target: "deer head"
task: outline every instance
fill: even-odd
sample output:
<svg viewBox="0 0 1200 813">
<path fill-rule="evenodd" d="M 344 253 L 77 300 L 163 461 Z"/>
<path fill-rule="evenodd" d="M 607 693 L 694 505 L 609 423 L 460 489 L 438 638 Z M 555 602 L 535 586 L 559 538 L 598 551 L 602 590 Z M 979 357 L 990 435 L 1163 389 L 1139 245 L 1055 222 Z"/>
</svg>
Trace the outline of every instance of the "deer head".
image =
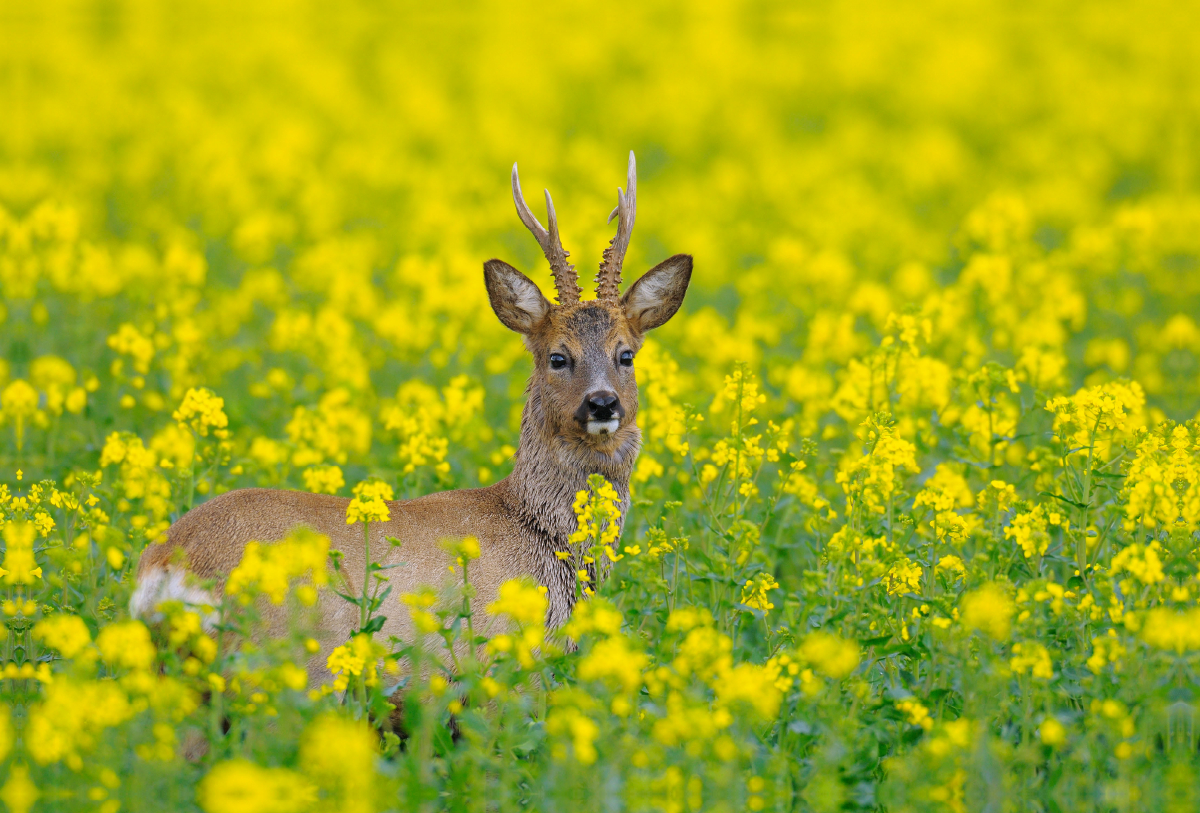
<svg viewBox="0 0 1200 813">
<path fill-rule="evenodd" d="M 529 388 L 530 406 L 535 406 L 545 424 L 544 432 L 563 442 L 603 455 L 613 455 L 626 448 L 636 452 L 639 436 L 635 420 L 639 401 L 633 364 L 646 332 L 667 322 L 681 306 L 691 276 L 692 256 L 681 254 L 670 257 L 640 277 L 622 297 L 619 290 L 623 262 L 636 214 L 636 165 L 632 151 L 629 157 L 627 191 L 618 190 L 618 204 L 608 219 L 618 218 L 618 231 L 605 250 L 598 275 L 595 300 L 581 301 L 578 277 L 561 243 L 554 207 L 548 190 L 545 195 L 549 228 L 544 228 L 532 214 L 522 195 L 515 163 L 512 172 L 513 195 L 519 217 L 536 238 L 550 264 L 559 302 L 551 304 L 529 278 L 502 260 L 492 259 L 484 264 L 486 285 L 493 310 L 504 325 L 523 335 L 535 365 Z"/>
</svg>

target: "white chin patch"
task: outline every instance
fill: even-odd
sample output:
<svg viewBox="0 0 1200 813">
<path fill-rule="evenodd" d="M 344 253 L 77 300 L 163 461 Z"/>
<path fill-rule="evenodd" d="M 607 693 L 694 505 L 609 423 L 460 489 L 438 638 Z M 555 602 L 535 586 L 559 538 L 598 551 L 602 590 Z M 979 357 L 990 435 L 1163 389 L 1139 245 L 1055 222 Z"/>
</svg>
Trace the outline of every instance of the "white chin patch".
<svg viewBox="0 0 1200 813">
<path fill-rule="evenodd" d="M 587 423 L 587 430 L 589 434 L 596 435 L 609 435 L 615 433 L 619 425 L 619 420 L 615 418 L 606 421 L 590 420 Z"/>
</svg>

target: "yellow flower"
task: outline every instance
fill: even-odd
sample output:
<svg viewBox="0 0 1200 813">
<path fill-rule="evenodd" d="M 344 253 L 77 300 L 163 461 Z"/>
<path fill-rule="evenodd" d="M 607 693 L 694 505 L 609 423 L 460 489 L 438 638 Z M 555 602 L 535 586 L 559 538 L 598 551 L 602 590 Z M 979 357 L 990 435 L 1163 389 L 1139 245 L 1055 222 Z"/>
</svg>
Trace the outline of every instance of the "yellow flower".
<svg viewBox="0 0 1200 813">
<path fill-rule="evenodd" d="M 623 557 L 612 550 L 621 529 L 621 500 L 612 484 L 599 475 L 589 475 L 587 489 L 577 492 L 573 508 L 577 523 L 577 529 L 568 539 L 575 550 L 597 556 L 603 551 L 614 562 Z"/>
<path fill-rule="evenodd" d="M 678 631 L 688 631 L 698 626 L 712 626 L 713 618 L 711 613 L 706 607 L 681 607 L 672 611 L 667 620 L 666 628 L 667 632 Z"/>
<path fill-rule="evenodd" d="M 32 634 L 35 640 L 41 641 L 47 646 L 58 650 L 64 658 L 73 659 L 89 648 L 91 641 L 90 632 L 82 619 L 77 616 L 65 614 L 57 614 L 39 622 L 33 627 Z"/>
<path fill-rule="evenodd" d="M 980 509 L 989 513 L 994 512 L 1003 513 L 1013 506 L 1018 498 L 1014 486 L 1001 480 L 992 480 L 987 487 L 978 493 L 978 502 Z"/>
<path fill-rule="evenodd" d="M 722 740 L 717 736 L 732 724 L 734 717 L 726 702 L 715 705 L 689 702 L 681 692 L 672 691 L 666 698 L 666 715 L 655 722 L 652 728 L 652 735 L 661 745 L 670 746 L 685 744 L 688 750 L 698 753 L 713 743 L 719 744 Z M 741 684 L 729 699 L 755 708 L 753 698 L 744 696 L 741 690 L 742 685 L 753 687 L 753 679 L 746 684 Z"/>
<path fill-rule="evenodd" d="M 422 634 L 434 633 L 442 629 L 442 621 L 430 610 L 438 603 L 438 597 L 431 587 L 423 586 L 415 593 L 402 594 L 400 598 L 401 602 L 409 606 L 412 619 L 418 632 Z"/>
<path fill-rule="evenodd" d="M 26 732 L 27 746 L 34 761 L 42 765 L 63 761 L 75 771 L 82 767 L 81 755 L 101 745 L 101 736 L 107 729 L 120 725 L 133 717 L 137 709 L 115 680 L 73 680 L 57 676 L 44 688 L 42 700 L 30 709 Z"/>
<path fill-rule="evenodd" d="M 1063 744 L 1066 740 L 1066 730 L 1062 723 L 1054 717 L 1048 716 L 1043 721 L 1038 731 L 1039 737 L 1042 743 L 1051 747 L 1057 747 Z"/>
<path fill-rule="evenodd" d="M 765 612 L 776 607 L 767 597 L 767 593 L 779 587 L 773 576 L 769 573 L 762 573 L 750 579 L 743 585 L 741 599 L 741 603 L 748 607 L 761 610 Z"/>
<path fill-rule="evenodd" d="M 552 736 L 567 736 L 573 747 L 573 754 L 576 761 L 583 765 L 592 765 L 599 756 L 594 744 L 599 734 L 599 726 L 574 706 L 552 708 L 546 722 L 546 731 Z M 565 758 L 565 753 L 559 759 Z"/>
<path fill-rule="evenodd" d="M 228 419 L 223 410 L 224 400 L 206 388 L 190 388 L 186 393 L 180 406 L 173 414 L 173 418 L 181 424 L 189 426 L 194 432 L 203 437 L 207 437 L 211 433 L 218 438 L 227 438 Z"/>
<path fill-rule="evenodd" d="M 732 667 L 732 642 L 729 637 L 708 626 L 698 626 L 689 631 L 677 648 L 677 655 L 670 665 L 680 675 L 694 675 L 706 681 L 715 681 Z"/>
<path fill-rule="evenodd" d="M 478 559 L 481 554 L 481 551 L 477 537 L 467 536 L 457 539 L 447 539 L 442 542 L 443 548 L 455 559 L 455 563 L 460 567 L 466 562 Z"/>
<path fill-rule="evenodd" d="M 12 813 L 28 813 L 39 798 L 40 794 L 36 786 L 30 778 L 28 767 L 22 764 L 15 764 L 10 768 L 7 780 L 0 790 L 0 800 L 4 801 Z"/>
<path fill-rule="evenodd" d="M 771 665 L 760 666 L 746 663 L 742 663 L 722 673 L 715 683 L 715 688 L 719 702 L 726 705 L 739 702 L 749 705 L 763 720 L 768 720 L 777 715 L 782 698 L 782 694 L 776 684 L 779 674 L 777 668 Z"/>
<path fill-rule="evenodd" d="M 1150 646 L 1167 651 L 1173 651 L 1181 655 L 1187 652 L 1200 650 L 1200 608 L 1194 608 L 1184 612 L 1175 611 L 1164 608 L 1156 608 L 1147 612 L 1141 627 L 1141 636 Z"/>
<path fill-rule="evenodd" d="M 1004 538 L 1015 541 L 1020 547 L 1026 559 L 1046 554 L 1050 541 L 1048 530 L 1048 522 L 1045 509 L 1039 504 L 1029 511 L 1020 513 L 1013 517 L 1008 527 L 1004 528 Z"/>
<path fill-rule="evenodd" d="M 0 408 L 6 417 L 29 417 L 37 411 L 39 399 L 37 390 L 26 381 L 17 379 L 7 385 L 0 394 Z"/>
<path fill-rule="evenodd" d="M 493 615 L 507 615 L 520 625 L 543 625 L 548 604 L 545 588 L 523 579 L 514 579 L 501 583 L 497 600 L 487 605 L 487 611 Z"/>
<path fill-rule="evenodd" d="M 902 700 L 895 703 L 896 708 L 904 714 L 908 722 L 913 725 L 919 726 L 927 731 L 932 730 L 934 724 L 927 707 L 918 702 L 910 700 Z"/>
<path fill-rule="evenodd" d="M 965 567 L 960 557 L 953 555 L 946 555 L 939 559 L 935 569 L 938 572 L 944 572 L 950 575 L 952 579 L 961 578 L 965 575 Z"/>
<path fill-rule="evenodd" d="M 1163 564 L 1159 555 L 1162 548 L 1156 541 L 1145 545 L 1134 543 L 1124 548 L 1114 556 L 1111 562 L 1111 572 L 1115 575 L 1125 571 L 1145 585 L 1153 585 L 1164 580 Z"/>
<path fill-rule="evenodd" d="M 125 323 L 119 326 L 118 332 L 107 337 L 107 345 L 118 353 L 131 356 L 134 362 L 134 366 L 137 372 L 144 374 L 148 372 L 151 361 L 155 353 L 155 348 L 152 339 L 143 335 L 135 326 L 129 323 Z"/>
<path fill-rule="evenodd" d="M 905 475 L 920 471 L 915 459 L 916 449 L 914 444 L 898 436 L 888 416 L 875 416 L 862 423 L 859 433 L 863 441 L 862 455 L 844 455 L 835 479 L 842 487 L 852 511 L 857 506 L 870 513 L 882 514 L 904 481 Z"/>
<path fill-rule="evenodd" d="M 0 760 L 6 759 L 12 747 L 14 740 L 14 734 L 11 723 L 11 712 L 9 706 L 0 704 Z"/>
<path fill-rule="evenodd" d="M 285 429 L 290 440 L 297 448 L 292 457 L 292 464 L 299 466 L 316 464 L 330 458 L 341 465 L 345 463 L 349 452 L 363 454 L 369 449 L 371 441 L 371 418 L 354 406 L 352 393 L 344 387 L 338 387 L 321 396 L 316 409 L 298 405 Z"/>
<path fill-rule="evenodd" d="M 1112 433 L 1130 433 L 1144 424 L 1142 410 L 1145 404 L 1145 395 L 1139 383 L 1126 381 L 1115 381 L 1081 389 L 1072 396 L 1056 396 L 1046 403 L 1046 410 L 1055 414 L 1054 430 L 1069 446 L 1076 450 L 1088 447 L 1095 438 Z"/>
<path fill-rule="evenodd" d="M 908 593 L 914 593 L 919 591 L 922 572 L 920 565 L 905 557 L 900 559 L 889 568 L 884 579 L 884 584 L 889 595 L 896 596 Z"/>
<path fill-rule="evenodd" d="M 282 465 L 288 458 L 288 449 L 283 443 L 264 437 L 255 437 L 248 451 L 249 456 L 260 466 L 266 469 L 273 469 Z"/>
<path fill-rule="evenodd" d="M 356 497 L 348 505 L 346 516 L 346 524 L 376 522 L 387 522 L 390 518 L 390 512 L 388 506 L 381 499 Z"/>
<path fill-rule="evenodd" d="M 353 492 L 355 496 L 367 499 L 378 499 L 386 501 L 390 501 L 394 499 L 394 494 L 392 488 L 387 483 L 380 480 L 367 480 L 359 483 L 354 487 Z"/>
<path fill-rule="evenodd" d="M 306 808 L 316 800 L 316 788 L 302 775 L 285 768 L 265 768 L 244 760 L 219 762 L 201 781 L 197 789 L 197 798 L 205 813 L 285 813 Z"/>
<path fill-rule="evenodd" d="M 1089 670 L 1096 674 L 1100 673 L 1107 665 L 1111 664 L 1116 672 L 1122 669 L 1122 660 L 1126 654 L 1126 650 L 1121 641 L 1117 639 L 1115 631 L 1110 628 L 1108 635 L 1092 638 L 1093 653 L 1086 661 Z M 1156 631 L 1164 628 L 1160 623 L 1155 623 Z M 1174 648 L 1173 640 L 1170 645 L 1162 648 Z"/>
<path fill-rule="evenodd" d="M 136 620 L 129 620 L 108 625 L 101 630 L 95 641 L 104 659 L 111 665 L 138 670 L 148 669 L 155 661 L 156 653 L 149 631 L 144 624 Z"/>
<path fill-rule="evenodd" d="M 841 679 L 851 674 L 858 666 L 860 659 L 860 651 L 857 642 L 844 639 L 825 631 L 817 631 L 810 634 L 804 638 L 797 652 L 802 659 L 830 678 Z"/>
<path fill-rule="evenodd" d="M 81 397 L 86 404 L 86 391 L 74 386 L 77 378 L 74 368 L 63 358 L 51 355 L 46 355 L 34 359 L 30 365 L 30 381 L 35 388 L 45 395 L 47 411 L 54 415 L 62 415 L 65 406 L 70 412 L 81 412 L 82 406 L 77 409 L 70 409 L 70 400 Z"/>
<path fill-rule="evenodd" d="M 962 507 L 968 507 L 974 504 L 974 497 L 964 477 L 948 464 L 939 464 L 933 476 L 926 480 L 924 487 L 917 495 L 914 501 L 915 506 L 928 505 L 936 512 L 946 512 Z"/>
<path fill-rule="evenodd" d="M 345 484 L 341 468 L 333 465 L 315 466 L 307 468 L 303 474 L 306 489 L 311 492 L 317 493 L 336 494 Z"/>
<path fill-rule="evenodd" d="M 386 654 L 386 650 L 365 633 L 360 633 L 346 643 L 334 649 L 327 659 L 326 666 L 335 677 L 332 688 L 336 691 L 345 691 L 352 678 L 362 676 L 366 686 L 374 686 L 378 681 L 377 662 Z"/>
<path fill-rule="evenodd" d="M 969 629 L 981 631 L 993 638 L 999 640 L 1007 639 L 1010 633 L 1012 616 L 1015 610 L 1014 602 L 1002 588 L 993 583 L 988 583 L 977 590 L 964 594 L 960 602 L 961 616 L 964 625 Z"/>
<path fill-rule="evenodd" d="M 320 587 L 328 582 L 327 566 L 329 543 L 328 537 L 299 526 L 283 540 L 266 546 L 252 541 L 245 546 L 241 562 L 231 571 L 225 587 L 226 593 L 248 603 L 257 591 L 267 595 L 274 604 L 282 604 L 292 580 L 308 577 L 314 587 Z"/>
<path fill-rule="evenodd" d="M 939 757 L 960 753 L 971 745 L 972 726 L 970 720 L 963 718 L 942 723 L 936 735 L 926 738 L 923 746 L 932 754 Z"/>
<path fill-rule="evenodd" d="M 1019 674 L 1029 673 L 1034 677 L 1050 680 L 1053 676 L 1053 666 L 1049 653 L 1043 645 L 1033 642 L 1025 642 L 1013 644 L 1013 655 L 1010 661 L 1010 667 L 1014 673 Z"/>
<path fill-rule="evenodd" d="M 365 724 L 327 713 L 318 718 L 307 727 L 301 738 L 299 761 L 306 778 L 314 782 L 323 790 L 332 808 L 342 813 L 372 813 L 380 808 L 374 797 L 378 735 Z"/>
<path fill-rule="evenodd" d="M 33 524 L 27 522 L 11 521 L 4 528 L 4 537 L 6 548 L 2 571 L 4 583 L 29 585 L 42 577 L 42 568 L 36 565 L 33 547 L 36 536 L 36 530 Z"/>
<path fill-rule="evenodd" d="M 1139 439 L 1133 461 L 1129 465 L 1125 486 L 1127 529 L 1132 530 L 1138 526 L 1154 528 L 1180 522 L 1193 531 L 1200 522 L 1200 455 L 1196 455 L 1197 445 L 1193 437 L 1194 429 L 1188 425 L 1177 425 L 1165 422 Z"/>
<path fill-rule="evenodd" d="M 629 640 L 625 636 L 617 635 L 598 641 L 585 656 L 581 658 L 578 667 L 578 678 L 585 681 L 604 679 L 610 679 L 624 691 L 631 692 L 640 687 L 642 671 L 649 663 L 649 656 L 631 649 Z"/>
<path fill-rule="evenodd" d="M 353 492 L 355 496 L 347 507 L 346 518 L 347 525 L 359 522 L 385 522 L 390 520 L 390 512 L 386 502 L 394 498 L 391 487 L 381 481 L 364 481 L 356 485 Z"/>
<path fill-rule="evenodd" d="M 49 514 L 40 511 L 34 514 L 33 524 L 40 536 L 44 538 L 48 536 L 51 531 L 55 528 L 55 523 L 53 519 Z"/>
</svg>

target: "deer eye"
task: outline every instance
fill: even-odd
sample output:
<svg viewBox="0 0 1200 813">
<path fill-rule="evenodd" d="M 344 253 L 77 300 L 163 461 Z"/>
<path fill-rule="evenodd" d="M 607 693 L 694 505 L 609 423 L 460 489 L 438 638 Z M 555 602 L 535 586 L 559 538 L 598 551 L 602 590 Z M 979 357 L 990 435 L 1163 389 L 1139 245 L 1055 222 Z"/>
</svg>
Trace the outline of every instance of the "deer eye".
<svg viewBox="0 0 1200 813">
<path fill-rule="evenodd" d="M 567 361 L 566 357 L 558 353 L 552 353 L 549 358 L 550 360 L 550 365 L 552 369 L 562 369 L 567 365 Z"/>
<path fill-rule="evenodd" d="M 633 352 L 629 350 L 624 350 L 619 357 L 619 361 L 622 366 L 631 367 L 633 364 L 633 360 L 634 356 Z"/>
</svg>

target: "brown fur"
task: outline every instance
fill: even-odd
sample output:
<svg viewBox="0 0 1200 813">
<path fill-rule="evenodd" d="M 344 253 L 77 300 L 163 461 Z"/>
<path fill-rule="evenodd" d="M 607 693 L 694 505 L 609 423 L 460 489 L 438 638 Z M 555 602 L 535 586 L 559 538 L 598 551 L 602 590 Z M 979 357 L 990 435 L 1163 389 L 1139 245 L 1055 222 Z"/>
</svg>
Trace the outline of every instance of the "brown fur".
<svg viewBox="0 0 1200 813">
<path fill-rule="evenodd" d="M 622 500 L 622 520 L 629 501 L 629 480 L 640 445 L 637 415 L 637 386 L 633 368 L 620 364 L 621 350 L 638 351 L 645 331 L 666 321 L 680 306 L 690 277 L 691 257 L 677 254 L 646 274 L 619 303 L 593 301 L 552 306 L 527 277 L 498 259 L 485 263 L 485 280 L 494 311 L 507 326 L 523 333 L 534 360 L 512 474 L 490 487 L 438 493 L 389 505 L 391 520 L 370 526 L 370 557 L 381 564 L 405 563 L 389 572 L 393 593 L 382 613 L 388 617 L 380 636 L 412 640 L 413 630 L 408 611 L 394 598 L 425 585 L 439 586 L 462 577 L 451 573 L 442 541 L 472 535 L 479 539 L 481 556 L 470 565 L 470 576 L 477 593 L 472 605 L 484 634 L 491 632 L 483 611 L 505 581 L 527 575 L 548 588 L 547 628 L 556 628 L 568 619 L 574 602 L 575 575 L 569 563 L 558 559 L 554 551 L 565 551 L 576 524 L 571 502 L 593 472 L 613 483 Z M 202 581 L 214 580 L 218 593 L 249 541 L 274 542 L 303 525 L 329 537 L 331 548 L 343 554 L 344 590 L 358 595 L 365 564 L 362 525 L 346 525 L 347 498 L 291 491 L 250 488 L 222 494 L 188 512 L 168 530 L 166 542 L 148 547 L 138 566 L 139 584 L 155 571 L 160 577 L 184 561 L 189 572 Z M 323 649 L 309 662 L 310 680 L 326 678 L 325 662 L 331 648 L 345 641 L 358 622 L 358 609 L 326 589 L 317 603 Z M 605 435 L 590 434 L 579 417 L 591 393 L 608 391 L 617 395 L 624 413 L 615 432 Z M 549 366 L 552 352 L 568 357 L 571 364 L 559 371 Z M 134 612 L 147 615 L 154 607 L 135 606 Z M 400 538 L 402 547 L 394 548 L 386 537 Z"/>
</svg>

